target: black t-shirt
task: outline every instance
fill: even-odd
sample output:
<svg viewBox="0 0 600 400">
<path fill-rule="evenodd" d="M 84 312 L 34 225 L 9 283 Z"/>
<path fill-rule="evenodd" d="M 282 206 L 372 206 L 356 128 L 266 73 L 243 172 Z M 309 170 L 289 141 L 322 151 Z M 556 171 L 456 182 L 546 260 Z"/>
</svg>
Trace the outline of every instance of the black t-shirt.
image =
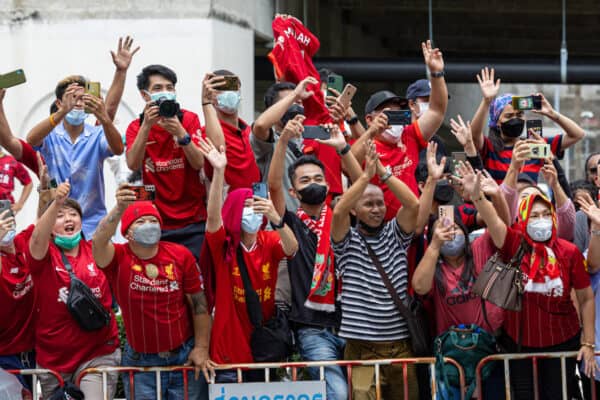
<svg viewBox="0 0 600 400">
<path fill-rule="evenodd" d="M 340 309 L 336 303 L 336 312 L 331 313 L 314 310 L 307 308 L 304 304 L 310 292 L 310 288 L 312 280 L 317 246 L 317 237 L 302 221 L 296 214 L 286 210 L 284 217 L 284 221 L 294 233 L 299 245 L 298 250 L 294 258 L 288 261 L 288 270 L 292 291 L 292 309 L 289 317 L 291 321 L 300 324 L 312 325 L 322 327 L 329 327 L 338 328 L 340 320 Z"/>
</svg>

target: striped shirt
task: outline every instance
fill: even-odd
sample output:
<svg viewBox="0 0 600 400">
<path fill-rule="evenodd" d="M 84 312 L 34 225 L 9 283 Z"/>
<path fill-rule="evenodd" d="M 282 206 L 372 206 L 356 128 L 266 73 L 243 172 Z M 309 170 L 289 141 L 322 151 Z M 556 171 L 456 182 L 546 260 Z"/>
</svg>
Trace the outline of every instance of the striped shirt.
<svg viewBox="0 0 600 400">
<path fill-rule="evenodd" d="M 342 278 L 342 298 L 341 302 L 342 318 L 339 336 L 348 339 L 375 341 L 390 341 L 406 339 L 409 335 L 407 324 L 399 312 L 378 271 L 371 259 L 365 245 L 356 228 L 352 228 L 341 242 L 333 244 L 338 270 Z M 377 236 L 365 238 L 377 256 L 397 293 L 403 301 L 407 297 L 408 281 L 407 251 L 413 235 L 402 231 L 394 218 L 386 224 Z"/>
<path fill-rule="evenodd" d="M 490 173 L 492 177 L 498 184 L 502 183 L 510 165 L 512 157 L 513 147 L 505 146 L 499 153 L 495 151 L 494 147 L 490 139 L 486 137 L 484 139 L 484 145 L 480 151 L 480 154 L 484 164 L 485 169 Z M 525 162 L 520 172 L 527 174 L 537 183 L 539 172 L 544 164 L 544 159 L 532 159 Z M 543 139 L 550 145 L 552 153 L 561 160 L 563 155 L 562 144 L 562 139 L 563 135 L 557 135 L 553 137 L 547 137 Z"/>
</svg>

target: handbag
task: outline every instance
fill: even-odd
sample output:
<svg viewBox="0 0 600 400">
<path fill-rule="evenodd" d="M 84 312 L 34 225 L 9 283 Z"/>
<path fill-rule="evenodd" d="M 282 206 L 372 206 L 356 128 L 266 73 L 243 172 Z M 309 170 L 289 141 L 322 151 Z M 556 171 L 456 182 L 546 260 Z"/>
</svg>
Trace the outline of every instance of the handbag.
<svg viewBox="0 0 600 400">
<path fill-rule="evenodd" d="M 431 355 L 431 338 L 425 310 L 423 304 L 419 299 L 408 294 L 404 303 L 393 286 L 378 258 L 363 236 L 359 235 L 366 247 L 372 261 L 381 276 L 382 280 L 385 285 L 401 315 L 402 315 L 407 324 L 410 335 L 412 353 L 418 357 Z"/>
<path fill-rule="evenodd" d="M 495 337 L 475 324 L 467 325 L 453 326 L 435 338 L 434 343 L 436 380 L 440 385 L 440 400 L 448 400 L 453 398 L 451 388 L 460 388 L 460 378 L 458 369 L 453 365 L 444 363 L 444 357 L 451 358 L 458 362 L 463 369 L 465 377 L 466 390 L 465 399 L 470 399 L 476 387 L 475 375 L 477 366 L 484 357 L 497 353 Z M 487 363 L 482 369 L 482 379 L 484 380 L 490 376 L 495 366 L 495 363 Z"/>
<path fill-rule="evenodd" d="M 93 331 L 101 329 L 109 325 L 111 319 L 111 315 L 103 306 L 94 295 L 88 286 L 74 274 L 72 267 L 64 253 L 61 251 L 62 262 L 69 273 L 71 281 L 69 292 L 66 303 L 67 309 L 82 329 L 88 331 Z"/>
<path fill-rule="evenodd" d="M 241 246 L 238 246 L 236 255 L 241 277 L 244 285 L 245 297 L 249 319 L 254 328 L 250 338 L 250 345 L 253 358 L 255 362 L 266 362 L 285 361 L 292 352 L 293 348 L 293 337 L 291 332 L 286 314 L 276 306 L 274 317 L 263 323 L 263 318 L 261 305 L 259 296 L 253 288 L 243 256 Z"/>
<path fill-rule="evenodd" d="M 501 258 L 498 251 L 488 260 L 479 274 L 472 288 L 473 293 L 479 295 L 483 300 L 488 301 L 504 309 L 516 311 L 520 311 L 522 306 L 522 297 L 524 290 L 524 275 L 520 268 L 523 256 L 526 250 L 526 243 L 522 241 L 515 255 L 506 264 Z"/>
</svg>

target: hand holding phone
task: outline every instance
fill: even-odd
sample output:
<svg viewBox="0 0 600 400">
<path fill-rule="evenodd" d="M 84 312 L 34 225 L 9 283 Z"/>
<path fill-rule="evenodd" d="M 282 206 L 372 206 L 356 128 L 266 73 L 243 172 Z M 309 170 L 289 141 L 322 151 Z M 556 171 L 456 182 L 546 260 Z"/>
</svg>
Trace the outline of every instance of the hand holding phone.
<svg viewBox="0 0 600 400">
<path fill-rule="evenodd" d="M 512 105 L 515 110 L 525 111 L 528 110 L 541 110 L 542 106 L 542 96 L 536 95 L 532 95 L 528 96 L 512 96 Z"/>
<path fill-rule="evenodd" d="M 529 143 L 529 150 L 528 159 L 543 159 L 547 158 L 551 156 L 551 149 L 549 144 Z"/>
<path fill-rule="evenodd" d="M 136 201 L 155 201 L 156 190 L 154 185 L 129 185 L 129 189 L 135 192 Z"/>
<path fill-rule="evenodd" d="M 453 226 L 454 224 L 454 206 L 452 205 L 441 205 L 438 209 L 438 217 L 442 226 Z"/>
<path fill-rule="evenodd" d="M 268 193 L 267 184 L 263 182 L 257 182 L 252 184 L 253 193 L 253 197 L 254 196 L 267 199 L 268 197 Z"/>
<path fill-rule="evenodd" d="M 388 125 L 393 126 L 407 126 L 412 123 L 411 116 L 411 110 L 384 110 L 383 112 L 388 118 Z"/>
<path fill-rule="evenodd" d="M 532 130 L 535 133 L 541 137 L 543 137 L 542 131 L 543 129 L 543 124 L 541 119 L 535 119 L 529 120 L 529 118 L 526 122 L 526 127 L 527 135 L 528 139 L 531 135 L 530 131 Z"/>
<path fill-rule="evenodd" d="M 225 91 L 238 91 L 240 87 L 240 82 L 239 77 L 238 77 L 234 75 L 225 75 L 223 76 L 224 82 L 222 85 L 218 87 L 218 90 Z"/>
<path fill-rule="evenodd" d="M 97 98 L 101 98 L 101 87 L 100 82 L 95 82 L 87 81 L 85 85 L 84 93 L 93 96 Z M 87 108 L 87 107 L 83 109 L 86 113 L 91 114 L 93 111 Z"/>
<path fill-rule="evenodd" d="M 357 90 L 357 88 L 351 84 L 347 84 L 344 88 L 344 89 L 338 98 L 338 101 L 345 109 L 349 107 L 351 103 L 351 101 Z"/>
<path fill-rule="evenodd" d="M 337 74 L 332 73 L 328 75 L 327 80 L 327 86 L 328 88 L 332 88 L 338 92 L 339 93 L 343 92 L 344 86 L 344 81 L 342 76 Z M 335 96 L 334 92 L 328 91 L 327 95 L 330 96 Z"/>
<path fill-rule="evenodd" d="M 308 139 L 320 139 L 325 140 L 331 137 L 329 129 L 322 126 L 305 125 L 302 134 L 303 138 Z"/>
</svg>

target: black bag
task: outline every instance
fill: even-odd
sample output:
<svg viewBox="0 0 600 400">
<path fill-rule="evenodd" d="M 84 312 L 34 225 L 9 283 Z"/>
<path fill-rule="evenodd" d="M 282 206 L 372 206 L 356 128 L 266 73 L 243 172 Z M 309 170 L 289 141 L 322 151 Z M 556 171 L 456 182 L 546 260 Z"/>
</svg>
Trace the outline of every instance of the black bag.
<svg viewBox="0 0 600 400">
<path fill-rule="evenodd" d="M 283 311 L 276 307 L 276 311 L 274 316 L 263 324 L 263 318 L 260 298 L 252 286 L 246 265 L 244 261 L 241 246 L 238 246 L 237 253 L 237 260 L 245 291 L 245 297 L 249 319 L 254 327 L 250 340 L 250 345 L 253 357 L 255 362 L 266 362 L 285 361 L 288 356 L 292 353 L 293 347 L 293 338 L 286 315 Z"/>
<path fill-rule="evenodd" d="M 65 382 L 64 386 L 58 388 L 53 391 L 48 400 L 83 400 L 85 396 L 83 392 L 81 391 L 79 387 L 70 382 Z"/>
<path fill-rule="evenodd" d="M 69 292 L 66 304 L 68 310 L 81 328 L 87 331 L 93 331 L 101 329 L 109 325 L 111 319 L 111 315 L 103 306 L 94 295 L 88 286 L 82 281 L 76 277 L 68 260 L 64 253 L 61 251 L 62 259 L 65 267 L 69 273 L 71 280 Z"/>
<path fill-rule="evenodd" d="M 393 286 L 378 258 L 370 246 L 362 235 L 360 235 L 374 264 L 381 276 L 382 280 L 391 296 L 400 313 L 407 323 L 410 335 L 411 345 L 413 355 L 417 357 L 428 356 L 432 355 L 432 342 L 426 313 L 423 304 L 419 299 L 408 294 L 406 300 L 403 302 Z"/>
</svg>

